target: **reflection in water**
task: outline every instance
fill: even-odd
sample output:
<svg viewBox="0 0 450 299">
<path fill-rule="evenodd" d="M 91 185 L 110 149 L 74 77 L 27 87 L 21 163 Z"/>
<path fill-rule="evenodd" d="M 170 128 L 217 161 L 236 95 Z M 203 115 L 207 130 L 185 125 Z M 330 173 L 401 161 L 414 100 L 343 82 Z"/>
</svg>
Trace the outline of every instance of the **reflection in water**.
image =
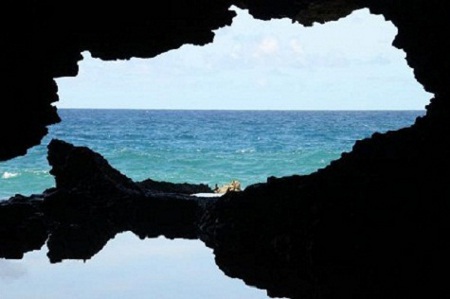
<svg viewBox="0 0 450 299">
<path fill-rule="evenodd" d="M 22 260 L 6 260 L 0 259 L 0 286 L 2 299 L 33 298 L 63 298 L 83 298 L 187 298 L 224 298 L 256 298 L 268 298 L 265 291 L 246 286 L 242 280 L 232 279 L 224 275 L 215 265 L 212 253 L 202 242 L 195 240 L 170 240 L 163 238 L 147 239 L 143 241 L 131 233 L 123 233 L 110 240 L 103 250 L 93 258 L 84 262 L 80 260 L 65 260 L 61 263 L 51 264 L 45 254 L 45 250 L 35 251 L 27 253 Z"/>
<path fill-rule="evenodd" d="M 139 246 L 161 236 L 198 245 L 211 256 L 198 240 L 213 250 L 215 264 L 223 273 L 244 283 L 267 291 L 268 296 L 308 299 L 329 298 L 387 299 L 392 298 L 448 298 L 446 273 L 449 247 L 444 241 L 450 230 L 448 201 L 428 201 L 429 190 L 442 191 L 442 199 L 450 198 L 444 175 L 427 181 L 416 173 L 435 174 L 437 169 L 444 169 L 439 158 L 434 160 L 435 153 L 425 152 L 430 159 L 420 166 L 410 161 L 418 161 L 417 153 L 408 150 L 417 147 L 415 127 L 374 136 L 370 139 L 355 143 L 352 154 L 345 154 L 327 167 L 307 176 L 268 178 L 267 182 L 248 186 L 243 192 L 230 192 L 218 198 L 200 198 L 190 195 L 205 186 L 190 185 L 186 186 L 161 184 L 151 181 L 135 182 L 111 167 L 105 159 L 89 149 L 54 140 L 49 145 L 48 160 L 52 168 L 50 173 L 55 177 L 56 187 L 31 197 L 15 196 L 0 204 L 0 257 L 14 259 L 34 257 L 33 251 L 48 245 L 48 258 L 31 259 L 21 268 L 8 261 L 2 276 L 19 293 L 25 286 L 34 292 L 42 290 L 41 283 L 48 281 L 54 284 L 62 283 L 61 291 L 77 295 L 82 284 L 88 284 L 91 292 L 100 292 L 106 288 L 117 292 L 127 287 L 145 296 L 152 291 L 138 288 L 153 284 L 163 287 L 152 296 L 162 298 L 176 288 L 169 298 L 193 298 L 215 298 L 210 295 L 196 293 L 196 283 L 184 285 L 181 280 L 197 277 L 201 261 L 187 254 L 182 255 L 167 249 L 156 251 L 175 255 L 152 257 L 155 247 L 135 252 Z M 145 241 L 137 245 L 126 238 L 121 249 L 112 254 L 104 254 L 125 232 L 134 240 L 132 233 Z M 228 290 L 209 285 L 210 273 L 198 283 L 216 296 L 233 299 Z M 34 264 L 39 269 L 53 269 L 39 274 L 34 281 L 26 282 L 32 276 Z M 86 269 L 83 259 L 92 270 L 69 274 L 78 267 Z M 394 153 L 408 153 L 396 159 L 391 158 Z M 123 282 L 123 277 L 130 277 L 132 286 Z M 98 264 L 103 257 L 107 262 Z M 171 262 L 156 263 L 165 259 Z M 370 159 L 362 158 L 369 154 Z"/>
<path fill-rule="evenodd" d="M 13 259 L 18 261 L 2 260 L 2 298 L 24 298 L 31 297 L 59 298 L 62 292 L 66 297 L 99 298 L 140 298 L 267 298 L 266 292 L 245 286 L 244 281 L 227 278 L 215 265 L 211 250 L 200 241 L 199 220 L 209 206 L 219 198 L 200 198 L 191 194 L 205 192 L 206 185 L 174 184 L 147 180 L 140 182 L 133 181 L 116 170 L 100 155 L 85 147 L 77 147 L 59 140 L 50 142 L 48 159 L 52 169 L 50 173 L 55 176 L 56 188 L 47 189 L 41 194 L 28 197 L 17 195 L 4 202 L 0 202 L 0 258 Z M 46 247 L 48 251 L 45 257 L 41 249 Z"/>
</svg>

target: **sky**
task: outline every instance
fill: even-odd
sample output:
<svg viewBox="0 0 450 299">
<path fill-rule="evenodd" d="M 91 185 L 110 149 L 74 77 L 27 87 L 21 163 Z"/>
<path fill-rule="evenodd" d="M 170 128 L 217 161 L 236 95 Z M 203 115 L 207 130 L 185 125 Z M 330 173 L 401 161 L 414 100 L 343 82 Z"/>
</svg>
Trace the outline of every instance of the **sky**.
<svg viewBox="0 0 450 299">
<path fill-rule="evenodd" d="M 242 280 L 228 277 L 216 266 L 212 249 L 205 247 L 201 241 L 178 239 L 170 240 L 162 237 L 142 240 L 132 233 L 128 232 L 117 235 L 96 255 L 91 259 L 84 262 L 80 260 L 65 260 L 60 263 L 50 264 L 46 255 L 47 251 L 46 247 L 39 251 L 27 252 L 22 260 L 10 260 L 0 259 L 0 286 L 2 299 L 33 299 L 37 298 L 54 299 L 74 299 L 85 298 L 100 299 L 104 298 L 113 299 L 131 298 L 136 299 L 156 298 L 161 299 L 190 299 L 197 298 L 220 299 L 265 299 L 269 298 L 265 290 L 247 286 Z"/>
<path fill-rule="evenodd" d="M 407 65 L 404 52 L 391 46 L 398 29 L 390 22 L 386 22 L 382 16 L 371 15 L 367 9 L 355 11 L 349 16 L 338 21 L 306 27 L 286 19 L 267 22 L 253 19 L 247 11 L 232 7 L 238 14 L 234 19 L 232 25 L 215 31 L 214 42 L 202 47 L 189 45 L 162 54 L 152 59 L 138 59 L 107 61 L 92 58 L 89 52 L 82 52 L 84 59 L 79 62 L 80 71 L 77 77 L 57 78 L 60 101 L 54 104 L 59 108 L 168 109 L 282 110 L 423 110 L 432 97 L 415 79 L 411 68 Z"/>
</svg>

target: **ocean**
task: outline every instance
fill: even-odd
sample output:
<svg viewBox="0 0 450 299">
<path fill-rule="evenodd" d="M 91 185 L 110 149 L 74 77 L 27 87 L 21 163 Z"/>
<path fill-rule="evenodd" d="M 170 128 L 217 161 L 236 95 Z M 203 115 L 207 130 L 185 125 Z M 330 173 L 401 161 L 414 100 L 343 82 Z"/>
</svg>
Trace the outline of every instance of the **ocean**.
<svg viewBox="0 0 450 299">
<path fill-rule="evenodd" d="M 79 146 L 87 146 L 104 156 L 111 165 L 135 181 L 147 179 L 180 183 L 203 183 L 212 186 L 228 183 L 232 180 L 240 180 L 242 188 L 265 180 L 270 176 L 280 177 L 295 174 L 308 174 L 326 166 L 344 152 L 350 151 L 355 141 L 371 136 L 375 132 L 394 130 L 413 124 L 416 118 L 423 115 L 426 111 L 212 111 L 164 110 L 91 110 L 63 109 L 59 111 L 62 122 L 50 127 L 49 132 L 40 145 L 32 148 L 27 155 L 5 162 L 0 162 L 0 199 L 6 199 L 16 194 L 30 195 L 54 186 L 54 179 L 49 173 L 50 167 L 46 161 L 47 145 L 52 138 L 58 138 Z M 129 232 L 118 235 L 100 252 L 89 261 L 69 260 L 50 265 L 44 249 L 27 253 L 22 260 L 0 260 L 0 298 L 61 298 L 61 293 L 66 298 L 167 298 L 249 299 L 268 298 L 266 292 L 247 285 L 241 280 L 228 277 L 215 265 L 213 252 L 197 240 L 170 240 L 159 238 L 142 240 Z"/>
<path fill-rule="evenodd" d="M 27 155 L 5 162 L 0 162 L 0 199 L 9 198 L 15 194 L 30 195 L 55 186 L 46 157 L 48 144 L 52 138 L 61 139 L 78 146 L 87 146 L 104 156 L 111 165 L 133 180 L 138 181 L 150 178 L 154 180 L 178 183 L 203 183 L 212 186 L 228 183 L 232 180 L 239 180 L 243 188 L 251 184 L 265 182 L 268 176 L 280 177 L 295 174 L 308 174 L 326 166 L 333 160 L 339 158 L 342 152 L 350 151 L 355 141 L 369 136 L 375 132 L 384 132 L 411 125 L 417 117 L 423 115 L 425 111 L 219 111 L 159 110 L 103 110 L 63 109 L 59 111 L 62 122 L 49 127 L 49 134 L 43 139 L 41 145 L 31 148 Z"/>
</svg>

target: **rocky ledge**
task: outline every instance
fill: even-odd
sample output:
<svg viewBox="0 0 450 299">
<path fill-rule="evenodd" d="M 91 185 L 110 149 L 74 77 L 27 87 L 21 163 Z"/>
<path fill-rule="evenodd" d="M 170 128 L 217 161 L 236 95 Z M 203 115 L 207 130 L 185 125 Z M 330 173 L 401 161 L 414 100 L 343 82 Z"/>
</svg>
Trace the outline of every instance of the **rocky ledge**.
<svg viewBox="0 0 450 299">
<path fill-rule="evenodd" d="M 49 250 L 48 255 L 51 262 L 58 262 L 64 259 L 88 259 L 101 250 L 106 243 L 118 233 L 129 230 L 142 238 L 164 236 L 168 238 L 198 238 L 196 220 L 197 222 L 201 199 L 189 194 L 196 193 L 213 192 L 207 185 L 177 184 L 153 181 L 135 182 L 110 166 L 108 162 L 99 154 L 85 147 L 78 147 L 60 140 L 52 140 L 49 145 L 48 161 L 52 167 L 51 174 L 55 176 L 56 187 L 46 190 L 41 194 L 28 197 L 18 195 L 0 203 L 0 257 L 9 258 L 22 258 L 24 253 L 41 248 L 46 242 Z"/>
</svg>

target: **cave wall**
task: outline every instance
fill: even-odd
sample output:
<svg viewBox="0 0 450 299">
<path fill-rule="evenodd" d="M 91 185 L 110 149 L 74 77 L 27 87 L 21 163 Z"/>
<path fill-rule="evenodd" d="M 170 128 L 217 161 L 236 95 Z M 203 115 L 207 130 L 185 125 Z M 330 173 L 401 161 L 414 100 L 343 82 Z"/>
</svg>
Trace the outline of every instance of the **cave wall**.
<svg viewBox="0 0 450 299">
<path fill-rule="evenodd" d="M 82 51 L 90 51 L 94 57 L 106 60 L 152 57 L 185 44 L 203 45 L 213 41 L 213 30 L 230 25 L 235 13 L 228 8 L 232 5 L 247 9 L 257 19 L 289 18 L 306 26 L 337 20 L 360 8 L 369 8 L 372 13 L 382 15 L 399 29 L 392 45 L 406 52 L 407 63 L 413 68 L 416 79 L 434 96 L 427 108 L 426 115 L 417 119 L 411 127 L 383 134 L 375 133 L 370 138 L 356 142 L 351 152 L 311 175 L 268 179 L 267 183 L 255 185 L 238 194 L 226 196 L 204 213 L 200 222 L 202 240 L 214 250 L 219 267 L 230 277 L 242 277 L 246 283 L 268 289 L 269 295 L 296 298 L 411 298 L 418 295 L 424 298 L 448 298 L 446 271 L 450 265 L 448 254 L 450 245 L 446 238 L 450 232 L 450 215 L 448 176 L 450 150 L 447 145 L 450 134 L 449 115 L 449 62 L 446 49 L 449 21 L 444 1 L 436 0 L 200 0 L 193 1 L 171 0 L 146 5 L 136 0 L 124 2 L 88 1 L 26 1 L 2 1 L 2 13 L 13 17 L 0 19 L 3 39 L 0 51 L 4 67 L 0 85 L 3 92 L 0 112 L 4 125 L 0 127 L 0 162 L 26 153 L 27 149 L 39 143 L 50 125 L 60 121 L 56 110 L 51 104 L 59 99 L 54 77 L 76 76 Z"/>
</svg>

